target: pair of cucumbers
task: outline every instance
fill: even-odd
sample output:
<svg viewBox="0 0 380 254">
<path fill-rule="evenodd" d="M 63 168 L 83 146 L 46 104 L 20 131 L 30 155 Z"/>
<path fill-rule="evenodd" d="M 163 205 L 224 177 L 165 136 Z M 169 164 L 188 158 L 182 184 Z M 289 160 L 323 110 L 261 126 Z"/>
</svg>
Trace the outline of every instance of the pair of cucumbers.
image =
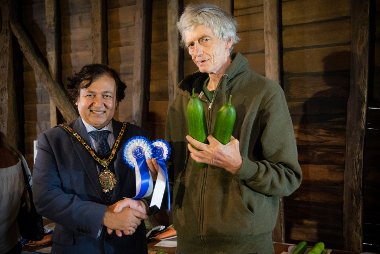
<svg viewBox="0 0 380 254">
<path fill-rule="evenodd" d="M 202 103 L 199 98 L 195 95 L 194 88 L 192 94 L 187 106 L 187 111 L 188 127 L 189 135 L 200 142 L 205 143 L 207 139 L 208 134 L 205 115 Z M 228 143 L 230 140 L 236 118 L 236 113 L 235 109 L 231 103 L 232 94 L 230 96 L 228 102 L 220 108 L 217 114 L 216 120 L 214 128 L 213 135 L 218 141 L 224 145 Z"/>
<path fill-rule="evenodd" d="M 309 254 L 320 254 L 324 252 L 325 246 L 323 242 L 318 242 L 306 253 Z M 307 246 L 307 242 L 305 241 L 300 241 L 291 252 L 291 254 L 301 254 L 305 253 Z"/>
</svg>

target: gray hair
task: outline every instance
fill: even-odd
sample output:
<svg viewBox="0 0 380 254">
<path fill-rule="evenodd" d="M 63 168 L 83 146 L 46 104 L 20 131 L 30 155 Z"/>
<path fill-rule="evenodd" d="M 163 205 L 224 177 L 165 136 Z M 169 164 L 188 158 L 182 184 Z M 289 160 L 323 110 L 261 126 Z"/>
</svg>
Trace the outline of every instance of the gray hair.
<svg viewBox="0 0 380 254">
<path fill-rule="evenodd" d="M 239 39 L 237 35 L 237 25 L 236 21 L 234 17 L 223 10 L 219 7 L 215 5 L 209 4 L 201 4 L 197 5 L 189 4 L 185 9 L 178 22 L 177 23 L 177 27 L 181 35 L 181 42 L 183 47 L 185 43 L 184 40 L 184 32 L 193 29 L 199 25 L 203 25 L 211 29 L 216 37 L 222 40 L 227 41 L 231 38 L 232 44 L 230 51 L 232 51 L 233 47 L 238 43 Z"/>
</svg>

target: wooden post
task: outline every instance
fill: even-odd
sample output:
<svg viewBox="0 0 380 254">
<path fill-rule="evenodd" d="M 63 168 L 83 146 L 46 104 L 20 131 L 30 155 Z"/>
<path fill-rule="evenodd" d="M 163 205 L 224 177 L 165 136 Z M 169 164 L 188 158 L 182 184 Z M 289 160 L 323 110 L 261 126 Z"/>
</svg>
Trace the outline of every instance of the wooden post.
<svg viewBox="0 0 380 254">
<path fill-rule="evenodd" d="M 145 88 L 147 80 L 146 79 L 146 74 L 148 70 L 146 64 L 146 50 L 145 46 L 148 42 L 146 40 L 146 33 L 151 31 L 148 29 L 146 29 L 146 18 L 147 0 L 136 1 L 135 28 L 134 56 L 133 80 L 132 93 L 132 119 L 134 123 L 140 126 L 143 124 L 143 112 L 146 112 L 147 105 L 148 103 Z"/>
<path fill-rule="evenodd" d="M 179 45 L 179 35 L 178 30 L 176 25 L 178 17 L 179 9 L 179 5 L 177 0 L 168 0 L 167 15 L 167 20 L 168 42 L 168 94 L 169 102 L 174 101 L 176 92 L 176 87 L 179 81 L 179 54 L 180 50 Z"/>
<path fill-rule="evenodd" d="M 60 30 L 57 24 L 57 0 L 45 0 L 46 27 L 46 44 L 47 58 L 50 72 L 53 79 L 58 82 L 60 79 L 60 49 L 58 41 L 58 38 L 60 38 Z M 57 124 L 57 110 L 55 105 L 52 99 L 50 99 L 50 123 L 51 127 L 56 126 Z"/>
<path fill-rule="evenodd" d="M 351 21 L 352 33 L 351 49 L 351 65 L 350 88 L 347 110 L 347 125 L 351 128 L 347 128 L 346 135 L 346 159 L 344 175 L 343 226 L 343 230 L 345 245 L 345 249 L 358 253 L 362 251 L 362 231 L 363 227 L 362 222 L 363 197 L 362 192 L 363 166 L 363 155 L 365 132 L 368 84 L 369 40 L 369 4 L 370 0 L 351 0 Z"/>
<path fill-rule="evenodd" d="M 280 82 L 280 64 L 279 49 L 280 45 L 279 36 L 279 28 L 280 24 L 279 15 L 280 10 L 279 7 L 279 0 L 265 0 L 263 8 L 264 16 L 264 31 L 265 53 L 265 73 L 267 78 Z"/>
<path fill-rule="evenodd" d="M 264 0 L 263 4 L 264 20 L 264 31 L 265 53 L 265 71 L 266 77 L 279 83 L 281 82 L 280 74 L 281 70 L 279 48 L 280 47 L 279 32 L 280 23 L 279 16 L 280 9 L 278 0 Z M 277 242 L 285 242 L 284 210 L 283 205 L 283 200 L 281 197 L 280 202 L 279 212 L 278 216 L 276 226 L 273 232 L 273 240 Z"/>
<path fill-rule="evenodd" d="M 14 73 L 13 66 L 13 50 L 11 32 L 9 28 L 11 5 L 11 0 L 4 0 L 2 5 L 0 5 L 0 57 L 0 126 L 0 130 L 7 136 L 10 143 L 16 147 L 18 143 L 18 133 L 19 123 L 17 117 L 17 105 L 15 84 L 13 78 Z"/>
<path fill-rule="evenodd" d="M 93 45 L 92 50 L 93 63 L 100 63 L 107 64 L 108 60 L 107 53 L 107 30 L 106 32 L 107 26 L 107 9 L 105 0 L 91 0 L 91 12 L 93 29 L 92 38 Z"/>
</svg>

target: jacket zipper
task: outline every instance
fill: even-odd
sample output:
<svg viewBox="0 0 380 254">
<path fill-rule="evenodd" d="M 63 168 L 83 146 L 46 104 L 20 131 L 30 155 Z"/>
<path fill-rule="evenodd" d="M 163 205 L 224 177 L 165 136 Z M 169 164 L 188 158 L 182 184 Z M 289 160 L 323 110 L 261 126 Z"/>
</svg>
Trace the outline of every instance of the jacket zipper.
<svg viewBox="0 0 380 254">
<path fill-rule="evenodd" d="M 204 200 L 205 194 L 204 196 L 206 186 L 207 178 L 207 170 L 204 170 L 203 173 L 201 189 L 199 215 L 199 220 L 200 222 L 199 227 L 200 239 L 204 247 L 206 246 L 206 243 L 204 238 L 205 234 L 203 231 L 204 231 Z M 215 90 L 212 98 L 210 103 L 207 99 L 205 100 L 202 98 L 204 94 L 203 90 L 199 95 L 199 96 L 201 100 L 209 103 L 207 113 L 207 128 L 210 133 L 211 131 L 211 118 L 212 114 L 211 113 L 213 104 L 218 92 L 220 84 L 221 84 L 223 77 L 219 82 L 219 83 Z"/>
<path fill-rule="evenodd" d="M 199 232 L 200 240 L 203 245 L 204 248 L 206 244 L 205 242 L 204 235 L 203 229 L 204 231 L 204 195 L 206 182 L 207 176 L 207 170 L 203 170 L 202 182 L 201 187 L 201 191 L 199 203 L 199 223 L 198 227 Z M 202 90 L 198 96 L 201 101 L 208 103 L 208 100 L 203 98 L 204 94 L 204 93 Z M 207 121 L 207 128 L 209 131 L 209 121 Z M 208 117 L 209 119 L 209 114 Z"/>
</svg>

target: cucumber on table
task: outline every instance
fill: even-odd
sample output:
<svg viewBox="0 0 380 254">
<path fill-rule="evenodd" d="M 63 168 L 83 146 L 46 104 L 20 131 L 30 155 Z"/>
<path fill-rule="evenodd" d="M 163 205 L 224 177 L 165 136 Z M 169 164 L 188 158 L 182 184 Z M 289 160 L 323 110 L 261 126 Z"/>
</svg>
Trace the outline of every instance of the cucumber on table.
<svg viewBox="0 0 380 254">
<path fill-rule="evenodd" d="M 313 246 L 313 248 L 307 253 L 310 254 L 319 254 L 323 253 L 323 252 L 325 248 L 325 246 L 323 242 L 319 242 L 317 243 Z"/>
<path fill-rule="evenodd" d="M 300 242 L 292 249 L 291 254 L 303 254 L 305 251 L 307 246 L 307 242 L 306 241 L 302 241 Z"/>
</svg>

